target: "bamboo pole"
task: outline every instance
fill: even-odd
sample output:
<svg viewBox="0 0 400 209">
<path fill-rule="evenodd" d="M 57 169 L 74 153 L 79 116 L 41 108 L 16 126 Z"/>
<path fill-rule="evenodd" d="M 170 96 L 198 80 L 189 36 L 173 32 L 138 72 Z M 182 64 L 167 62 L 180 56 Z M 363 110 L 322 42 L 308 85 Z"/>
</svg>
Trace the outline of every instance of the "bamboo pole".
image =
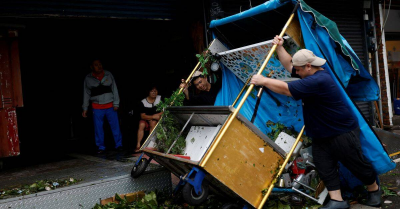
<svg viewBox="0 0 400 209">
<path fill-rule="evenodd" d="M 226 132 L 230 125 L 236 117 L 244 103 L 247 98 L 253 89 L 255 84 L 251 84 L 248 89 L 238 106 L 232 114 L 228 121 L 226 122 L 226 126 L 222 129 L 220 133 L 211 147 L 207 152 L 200 164 L 201 167 L 204 167 L 207 162 L 217 146 Z M 257 74 L 257 75 L 261 75 L 267 64 L 275 51 L 278 45 L 274 45 L 268 55 Z M 296 11 L 299 5 L 299 3 L 297 3 L 292 13 L 281 32 L 278 36 L 282 38 L 285 33 L 286 30 L 294 17 Z"/>
<path fill-rule="evenodd" d="M 234 107 L 236 103 L 240 97 L 250 81 L 251 81 L 251 77 L 250 76 L 244 85 L 240 92 L 235 100 L 232 105 Z"/>
<path fill-rule="evenodd" d="M 191 73 L 188 77 L 185 82 L 187 84 L 189 82 L 193 75 L 197 70 L 197 69 L 201 63 L 199 62 L 198 62 L 194 69 L 193 69 Z M 179 96 L 180 92 L 181 94 L 184 88 L 180 88 L 180 90 L 178 94 Z"/>
<path fill-rule="evenodd" d="M 290 159 L 295 149 L 303 134 L 305 127 L 306 126 L 303 126 L 297 138 L 290 151 L 287 155 L 285 160 L 281 166 L 279 171 L 276 175 L 274 179 L 271 183 L 268 189 L 259 206 L 258 205 L 258 209 L 262 209 L 266 201 L 271 193 L 275 183 L 284 170 L 286 165 Z"/>
<path fill-rule="evenodd" d="M 201 63 L 199 62 L 198 62 L 194 69 L 193 69 L 191 73 L 188 77 L 185 82 L 187 84 L 190 80 L 195 72 L 196 72 L 198 67 L 199 67 Z M 210 46 L 209 44 L 208 48 L 214 43 L 215 39 L 210 43 Z M 183 88 L 181 88 L 178 94 L 179 95 L 183 90 Z"/>
</svg>

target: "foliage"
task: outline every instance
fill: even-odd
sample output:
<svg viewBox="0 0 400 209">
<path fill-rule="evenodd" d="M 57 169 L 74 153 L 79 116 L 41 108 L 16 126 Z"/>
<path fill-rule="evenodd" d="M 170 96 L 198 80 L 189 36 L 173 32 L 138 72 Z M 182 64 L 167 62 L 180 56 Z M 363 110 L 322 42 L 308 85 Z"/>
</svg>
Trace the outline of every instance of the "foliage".
<svg viewBox="0 0 400 209">
<path fill-rule="evenodd" d="M 397 193 L 389 189 L 388 188 L 387 186 L 383 185 L 381 185 L 381 188 L 383 192 L 382 195 L 382 197 L 395 196 L 397 196 Z"/>
<path fill-rule="evenodd" d="M 156 107 L 157 107 L 157 111 L 162 111 L 164 112 L 163 116 L 164 115 L 167 113 L 168 113 L 166 109 L 170 106 L 183 106 L 183 102 L 185 98 L 185 95 L 182 93 L 179 94 L 180 90 L 181 89 L 178 89 L 172 93 L 171 97 L 167 98 L 167 97 L 162 101 L 159 102 Z"/>
<path fill-rule="evenodd" d="M 291 209 L 290 205 L 288 203 L 278 200 L 272 200 L 271 202 L 271 200 L 266 203 L 266 207 L 264 208 L 271 209 Z"/>
<path fill-rule="evenodd" d="M 4 198 L 8 196 L 14 196 L 27 195 L 35 193 L 42 191 L 47 191 L 66 186 L 77 183 L 77 182 L 82 181 L 82 179 L 78 179 L 70 178 L 68 179 L 44 180 L 36 181 L 35 183 L 31 184 L 22 185 L 22 186 L 10 189 L 3 189 L 5 190 L 0 189 L 0 199 Z"/>
<path fill-rule="evenodd" d="M 170 152 L 174 154 L 184 154 L 183 152 L 186 146 L 186 144 L 185 137 L 182 136 L 186 134 L 182 134 L 179 136 L 180 131 L 182 128 L 181 124 L 178 122 L 176 120 L 173 116 L 168 114 L 166 116 L 164 113 L 162 121 L 157 125 L 156 132 L 157 137 L 156 142 L 156 148 L 161 152 L 166 152 L 171 146 L 174 142 L 176 138 L 177 140 L 175 144 L 172 148 Z"/>
<path fill-rule="evenodd" d="M 122 198 L 117 194 L 115 194 L 115 200 L 118 202 L 112 202 L 105 205 L 96 204 L 93 208 L 94 209 L 112 209 L 110 208 L 117 209 L 163 209 L 164 207 L 158 205 L 155 192 L 153 191 L 150 193 L 145 195 L 141 200 L 133 202 L 129 202 L 126 198 L 126 197 Z"/>
<path fill-rule="evenodd" d="M 298 205 L 292 205 L 288 199 L 290 198 L 290 195 L 285 195 L 285 196 L 278 198 L 269 198 L 264 207 L 262 208 L 271 209 L 317 209 L 321 207 L 322 206 L 318 204 L 311 200 L 307 199 L 306 200 L 304 204 Z"/>
<path fill-rule="evenodd" d="M 183 93 L 179 94 L 179 88 L 168 98 L 164 98 L 164 101 L 161 101 L 157 106 L 157 111 L 163 111 L 162 119 L 158 125 L 156 129 L 156 137 L 157 135 L 156 144 L 156 148 L 161 152 L 166 152 L 173 143 L 178 136 L 181 129 L 181 126 L 177 120 L 171 115 L 167 109 L 167 107 L 174 105 L 175 106 L 182 106 L 185 97 Z M 173 148 L 171 149 L 171 153 L 176 154 L 183 154 L 186 144 L 185 138 L 181 135 L 177 140 Z"/>
<path fill-rule="evenodd" d="M 210 68 L 211 63 L 217 61 L 216 59 L 207 48 L 204 52 L 200 54 L 196 54 L 196 56 L 201 64 L 201 69 L 202 67 L 203 71 L 202 75 L 208 75 L 208 68 Z M 211 61 L 211 62 L 208 61 L 212 60 Z"/>
<path fill-rule="evenodd" d="M 200 206 L 190 206 L 185 203 L 178 203 L 172 199 L 168 192 L 162 191 L 160 192 L 156 191 L 152 191 L 139 200 L 134 202 L 128 202 L 126 198 L 122 198 L 117 194 L 115 195 L 117 202 L 113 203 L 109 203 L 105 205 L 96 204 L 92 209 L 112 209 L 110 208 L 117 209 L 208 209 L 219 208 L 223 205 L 219 200 L 212 195 L 210 195 L 208 199 Z"/>
<path fill-rule="evenodd" d="M 298 136 L 299 132 L 295 131 L 293 126 L 290 127 L 286 127 L 285 125 L 280 122 L 275 123 L 271 121 L 268 121 L 265 125 L 271 129 L 271 132 L 267 133 L 267 136 L 273 141 L 275 141 L 278 136 L 281 132 L 283 132 L 295 138 Z M 307 147 L 310 145 L 311 145 L 312 139 L 303 134 L 302 138 L 303 140 L 304 146 Z"/>
</svg>

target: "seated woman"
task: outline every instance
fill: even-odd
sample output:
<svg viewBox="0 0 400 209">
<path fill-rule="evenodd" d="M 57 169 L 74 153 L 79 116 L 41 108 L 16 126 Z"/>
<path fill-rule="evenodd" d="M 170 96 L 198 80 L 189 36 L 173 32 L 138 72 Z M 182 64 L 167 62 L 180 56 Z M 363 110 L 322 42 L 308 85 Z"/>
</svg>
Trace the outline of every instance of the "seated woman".
<svg viewBox="0 0 400 209">
<path fill-rule="evenodd" d="M 214 83 L 210 83 L 205 75 L 202 75 L 202 72 L 198 71 L 197 70 L 193 76 L 192 82 L 193 84 L 199 92 L 198 94 L 191 93 L 190 94 L 184 79 L 182 79 L 182 83 L 180 84 L 180 88 L 184 88 L 185 99 L 184 104 L 184 105 L 195 106 L 202 106 L 204 105 L 213 106 L 214 104 L 219 91 L 221 88 L 221 79 L 216 79 L 218 80 Z"/>
<path fill-rule="evenodd" d="M 156 105 L 161 101 L 161 97 L 158 93 L 157 87 L 153 84 L 148 90 L 148 96 L 142 100 L 141 99 L 140 108 L 140 117 L 141 119 L 139 123 L 139 127 L 137 137 L 137 144 L 135 152 L 138 152 L 141 146 L 141 141 L 143 140 L 144 132 L 145 131 L 152 131 L 161 117 L 162 113 L 163 112 L 157 112 L 157 108 Z"/>
</svg>

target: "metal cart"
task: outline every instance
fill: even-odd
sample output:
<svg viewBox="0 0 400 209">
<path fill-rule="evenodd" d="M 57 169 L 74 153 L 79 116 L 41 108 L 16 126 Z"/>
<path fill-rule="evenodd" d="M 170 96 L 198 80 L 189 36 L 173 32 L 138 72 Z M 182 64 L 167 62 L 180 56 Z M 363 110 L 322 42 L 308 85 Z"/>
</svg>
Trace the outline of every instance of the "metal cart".
<svg viewBox="0 0 400 209">
<path fill-rule="evenodd" d="M 132 170 L 132 177 L 138 177 L 144 171 L 149 161 L 153 159 L 182 179 L 178 187 L 183 186 L 183 197 L 189 204 L 196 205 L 201 204 L 207 197 L 208 189 L 234 197 L 240 197 L 253 207 L 259 207 L 263 198 L 261 190 L 269 187 L 273 182 L 279 167 L 284 161 L 285 152 L 257 128 L 239 113 L 234 119 L 218 143 L 216 141 L 229 118 L 233 116 L 234 108 L 230 106 L 195 106 L 191 107 L 168 107 L 170 113 L 183 127 L 181 134 L 184 130 L 190 130 L 186 137 L 185 156 L 176 156 L 172 153 L 162 153 L 154 150 L 156 138 L 156 130 L 151 133 L 141 148 L 143 152 Z M 144 153 L 149 156 L 149 160 L 143 158 Z M 163 122 L 160 121 L 157 126 Z"/>
<path fill-rule="evenodd" d="M 155 131 L 163 119 L 156 126 L 141 148 L 143 153 L 132 168 L 132 177 L 138 177 L 145 169 L 148 163 L 153 159 L 176 175 L 182 178 L 177 188 L 183 185 L 183 197 L 191 205 L 201 204 L 207 197 L 209 188 L 233 197 L 239 197 L 253 207 L 261 209 L 274 188 L 275 183 L 284 170 L 304 131 L 304 125 L 290 151 L 287 154 L 249 121 L 239 113 L 239 111 L 254 88 L 254 83 L 248 86 L 250 79 L 248 79 L 232 106 L 223 107 L 219 106 L 183 107 L 173 107 L 167 108 L 170 112 L 183 127 L 181 133 L 187 128 L 191 129 L 186 137 L 186 148 L 185 152 L 187 159 L 168 153 L 171 148 L 164 154 L 153 149 L 156 139 Z M 276 49 L 277 45 L 273 45 L 271 49 L 257 74 L 261 75 L 271 57 Z M 290 24 L 299 5 L 298 2 L 279 36 L 283 37 Z M 203 133 L 197 133 L 202 136 L 194 140 L 199 145 L 190 146 L 193 141 L 190 135 L 200 130 L 205 130 L 210 127 Z M 208 48 L 213 53 L 219 53 L 223 49 L 213 46 L 214 40 Z M 185 82 L 188 83 L 200 66 L 200 61 Z M 233 108 L 246 88 L 247 89 L 237 106 Z M 150 155 L 149 160 L 143 158 L 143 154 Z M 268 188 L 264 197 L 261 191 Z M 253 114 L 257 113 L 257 103 Z M 258 104 L 261 96 L 258 96 Z"/>
</svg>

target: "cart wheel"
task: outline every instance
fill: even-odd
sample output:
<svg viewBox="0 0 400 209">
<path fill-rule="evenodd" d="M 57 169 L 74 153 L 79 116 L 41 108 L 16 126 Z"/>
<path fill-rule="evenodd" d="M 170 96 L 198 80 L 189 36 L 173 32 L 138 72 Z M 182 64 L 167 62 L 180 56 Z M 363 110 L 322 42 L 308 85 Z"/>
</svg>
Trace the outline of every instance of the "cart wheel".
<svg viewBox="0 0 400 209">
<path fill-rule="evenodd" d="M 148 159 L 144 158 L 142 158 L 138 165 L 133 167 L 131 171 L 131 177 L 134 178 L 138 178 L 146 169 L 149 163 Z"/>
<path fill-rule="evenodd" d="M 204 180 L 201 186 L 202 191 L 200 195 L 196 194 L 194 187 L 191 184 L 187 183 L 184 186 L 182 190 L 183 199 L 190 205 L 196 206 L 201 204 L 207 199 L 209 191 L 207 190 L 209 189 L 207 183 L 206 185 Z"/>
<path fill-rule="evenodd" d="M 221 209 L 241 209 L 241 208 L 238 204 L 230 203 L 225 203 L 222 207 Z"/>
</svg>

